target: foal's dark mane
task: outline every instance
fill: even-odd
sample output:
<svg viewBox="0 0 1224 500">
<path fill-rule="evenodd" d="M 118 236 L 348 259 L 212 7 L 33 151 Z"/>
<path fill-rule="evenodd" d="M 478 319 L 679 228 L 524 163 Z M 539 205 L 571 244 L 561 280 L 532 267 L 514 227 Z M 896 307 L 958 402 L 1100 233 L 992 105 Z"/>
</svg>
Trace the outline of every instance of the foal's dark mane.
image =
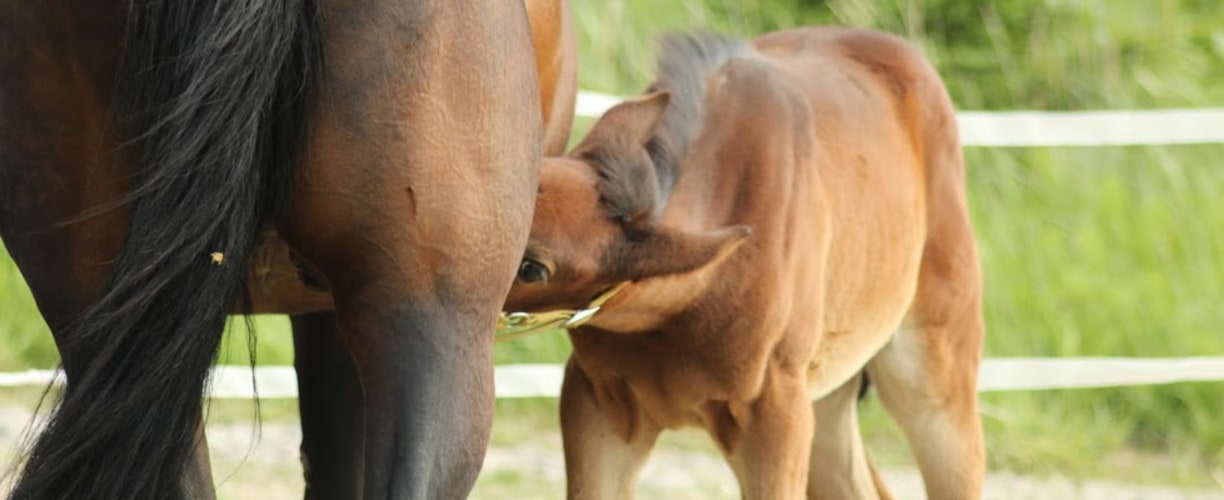
<svg viewBox="0 0 1224 500">
<path fill-rule="evenodd" d="M 671 95 L 668 108 L 647 148 L 655 165 L 661 194 L 665 196 L 670 192 L 680 174 L 680 166 L 687 152 L 690 142 L 703 122 L 706 79 L 733 58 L 752 51 L 750 43 L 741 39 L 710 32 L 699 32 L 686 35 L 676 34 L 665 36 L 660 40 L 661 54 L 655 82 L 649 87 L 648 92 L 667 90 Z"/>
<path fill-rule="evenodd" d="M 613 217 L 625 220 L 649 213 L 658 213 L 664 206 L 681 173 L 681 167 L 691 142 L 700 129 L 703 122 L 707 78 L 732 59 L 751 52 L 752 46 L 745 40 L 711 32 L 697 32 L 685 34 L 673 33 L 660 38 L 656 79 L 645 92 L 668 91 L 670 95 L 668 106 L 652 137 L 645 146 L 653 168 L 642 169 L 640 165 L 628 165 L 632 158 L 601 158 L 601 191 L 604 203 Z"/>
</svg>

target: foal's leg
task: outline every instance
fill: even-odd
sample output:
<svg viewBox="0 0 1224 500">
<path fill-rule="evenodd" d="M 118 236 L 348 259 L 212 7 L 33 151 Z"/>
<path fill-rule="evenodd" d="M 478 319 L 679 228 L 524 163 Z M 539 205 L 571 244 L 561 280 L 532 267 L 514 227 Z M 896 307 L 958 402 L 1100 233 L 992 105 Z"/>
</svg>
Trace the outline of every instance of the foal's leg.
<svg viewBox="0 0 1224 500">
<path fill-rule="evenodd" d="M 858 395 L 862 382 L 862 375 L 851 378 L 840 388 L 813 403 L 813 409 L 815 425 L 811 448 L 807 493 L 808 499 L 858 499 L 891 498 L 882 484 L 877 484 L 875 475 L 865 451 L 857 419 Z"/>
<path fill-rule="evenodd" d="M 634 495 L 638 475 L 657 439 L 660 429 L 637 410 L 627 387 L 622 386 L 611 390 L 598 391 L 572 359 L 567 365 L 560 401 L 562 431 L 567 473 L 567 499 L 632 499 Z"/>
<path fill-rule="evenodd" d="M 334 311 L 314 314 L 291 316 L 292 320 L 302 433 L 301 456 L 306 484 L 305 499 L 362 499 L 363 467 L 364 461 L 362 395 L 358 373 L 349 350 L 342 338 Z"/>
<path fill-rule="evenodd" d="M 928 499 L 981 498 L 985 473 L 985 453 L 977 400 L 977 375 L 984 327 L 981 314 L 979 278 L 973 248 L 969 246 L 954 254 L 938 242 L 928 243 L 928 255 L 920 278 L 918 298 L 904 327 L 896 333 L 893 340 L 868 364 L 868 372 L 886 409 L 907 435 L 923 476 Z"/>
<path fill-rule="evenodd" d="M 764 391 L 738 420 L 739 436 L 724 443 L 728 460 L 739 481 L 743 498 L 747 500 L 797 499 L 804 497 L 809 468 L 810 445 L 812 441 L 814 418 L 803 376 L 773 373 L 766 379 Z M 731 410 L 731 419 L 736 420 L 735 411 Z"/>
<path fill-rule="evenodd" d="M 977 401 L 977 374 L 984 330 L 981 307 L 981 275 L 965 194 L 965 171 L 952 103 L 932 66 L 917 58 L 916 80 L 925 80 L 924 84 L 914 86 L 913 123 L 921 137 L 927 196 L 927 235 L 915 298 L 904 326 L 867 367 L 886 409 L 906 432 L 922 473 L 929 499 L 980 498 L 985 474 L 985 454 Z"/>
<path fill-rule="evenodd" d="M 928 498 L 950 499 L 965 498 L 980 498 L 985 474 L 985 454 L 976 396 L 977 359 L 959 359 L 941 351 L 946 349 L 922 344 L 927 340 L 920 337 L 947 334 L 947 329 L 936 329 L 900 331 L 892 344 L 879 354 L 870 364 L 869 373 L 873 382 L 877 382 L 878 391 L 885 408 L 907 435 L 924 480 Z"/>
</svg>

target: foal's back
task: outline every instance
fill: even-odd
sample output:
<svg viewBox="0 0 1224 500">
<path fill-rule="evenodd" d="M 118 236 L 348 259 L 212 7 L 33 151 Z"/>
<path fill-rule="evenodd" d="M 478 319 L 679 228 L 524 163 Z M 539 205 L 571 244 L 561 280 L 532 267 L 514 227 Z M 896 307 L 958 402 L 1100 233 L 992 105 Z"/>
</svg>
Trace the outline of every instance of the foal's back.
<svg viewBox="0 0 1224 500">
<path fill-rule="evenodd" d="M 852 376 L 890 337 L 913 302 L 927 227 L 927 189 L 921 99 L 917 94 L 927 85 L 939 90 L 939 82 L 917 53 L 896 39 L 878 33 L 816 27 L 771 34 L 754 40 L 755 52 L 732 60 L 713 76 L 707 99 L 707 116 L 663 217 L 665 224 L 711 228 L 744 223 L 754 230 L 742 249 L 724 263 L 706 293 L 704 314 L 686 321 L 691 332 L 676 334 L 684 341 L 702 340 L 704 358 L 719 359 L 710 368 L 723 374 L 735 369 L 758 373 L 781 354 L 795 368 L 809 367 L 812 394 L 825 394 Z M 733 335 L 717 331 L 745 316 L 771 319 L 737 326 Z M 755 393 L 759 384 L 730 391 Z M 758 377 L 741 377 L 740 384 Z"/>
</svg>

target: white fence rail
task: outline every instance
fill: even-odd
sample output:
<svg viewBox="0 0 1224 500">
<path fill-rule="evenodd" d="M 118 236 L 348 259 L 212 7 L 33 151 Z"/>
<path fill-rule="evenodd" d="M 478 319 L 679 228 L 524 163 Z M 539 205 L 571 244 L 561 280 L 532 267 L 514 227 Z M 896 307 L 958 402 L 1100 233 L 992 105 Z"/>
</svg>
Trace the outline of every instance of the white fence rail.
<svg viewBox="0 0 1224 500">
<path fill-rule="evenodd" d="M 989 358 L 984 360 L 979 372 L 979 390 L 983 392 L 1087 388 L 1167 384 L 1171 383 L 1224 381 L 1224 356 L 1185 358 Z M 246 399 L 254 397 L 257 389 L 259 398 L 296 398 L 297 390 L 294 369 L 286 366 L 257 367 L 252 375 L 251 367 L 224 365 L 215 368 L 211 380 L 211 397 L 219 399 Z M 563 372 L 562 366 L 553 364 L 513 364 L 495 367 L 496 396 L 503 399 L 516 398 L 558 397 Z M 27 386 L 44 386 L 53 380 L 63 383 L 61 372 L 46 370 L 33 370 L 25 372 L 0 374 L 0 387 Z"/>
<path fill-rule="evenodd" d="M 1201 108 L 1197 109 L 1119 110 L 1084 112 L 1033 112 L 1029 111 L 997 112 L 965 111 L 958 113 L 962 144 L 967 146 L 1021 147 L 1042 146 L 1102 146 L 1224 143 L 1224 108 Z M 579 116 L 597 117 L 620 101 L 619 97 L 593 92 L 579 92 L 576 111 Z"/>
<path fill-rule="evenodd" d="M 1065 112 L 960 112 L 958 116 L 963 144 L 969 146 L 1024 147 L 1029 146 L 1098 146 L 1224 143 L 1224 108 L 1131 111 Z M 1224 356 L 1179 358 L 1000 358 L 983 360 L 979 376 L 980 391 L 1038 390 L 1224 381 Z M 498 398 L 555 397 L 559 391 L 562 369 L 559 365 L 519 364 L 495 367 Z M 250 368 L 243 366 L 217 366 L 213 373 L 211 395 L 215 398 L 250 398 L 255 395 Z M 261 398 L 293 398 L 297 395 L 295 374 L 290 366 L 257 367 L 253 374 Z M 0 373 L 0 387 L 43 386 L 63 377 L 48 369 L 14 373 Z M 591 92 L 580 92 L 577 101 L 578 116 L 597 117 L 620 101 L 619 97 Z"/>
</svg>

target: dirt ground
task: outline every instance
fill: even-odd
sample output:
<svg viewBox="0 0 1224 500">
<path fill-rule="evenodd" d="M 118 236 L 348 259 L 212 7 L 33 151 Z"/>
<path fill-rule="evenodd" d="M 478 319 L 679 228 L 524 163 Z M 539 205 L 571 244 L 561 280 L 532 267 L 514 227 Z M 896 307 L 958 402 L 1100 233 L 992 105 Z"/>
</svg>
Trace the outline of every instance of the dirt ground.
<svg viewBox="0 0 1224 500">
<path fill-rule="evenodd" d="M 301 498 L 302 482 L 296 455 L 300 436 L 297 426 L 290 423 L 263 424 L 256 443 L 252 426 L 243 424 L 220 424 L 209 426 L 208 437 L 211 445 L 214 473 L 220 498 L 271 500 Z M 552 499 L 564 497 L 564 472 L 559 435 L 547 433 L 513 446 L 494 446 L 488 453 L 484 469 L 471 498 L 477 499 Z M 663 444 L 653 455 L 642 474 L 637 498 L 675 500 L 739 498 L 731 472 L 719 457 L 708 452 L 685 450 Z M 989 499 L 1048 499 L 1125 500 L 1224 499 L 1224 487 L 1215 491 L 1187 491 L 1169 487 L 1144 486 L 1066 478 L 1031 478 L 995 471 L 988 477 L 985 496 Z M 29 409 L 0 406 L 0 461 L 7 466 L 15 454 L 21 434 L 31 415 Z M 885 469 L 882 474 L 898 499 L 924 499 L 918 471 L 906 469 Z M 8 489 L 0 485 L 0 497 Z"/>
</svg>

